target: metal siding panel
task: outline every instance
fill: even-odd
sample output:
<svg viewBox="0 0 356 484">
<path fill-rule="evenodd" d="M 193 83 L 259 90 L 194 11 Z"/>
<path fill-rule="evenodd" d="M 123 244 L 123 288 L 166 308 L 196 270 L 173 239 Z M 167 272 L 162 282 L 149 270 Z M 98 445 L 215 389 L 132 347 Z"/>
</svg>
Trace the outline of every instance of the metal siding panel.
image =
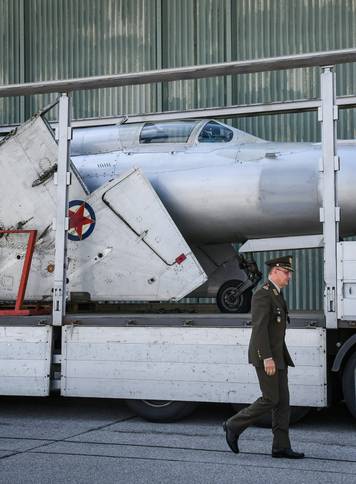
<svg viewBox="0 0 356 484">
<path fill-rule="evenodd" d="M 283 290 L 286 299 L 290 310 L 322 310 L 323 278 L 322 274 L 323 266 L 323 255 L 321 249 L 303 249 L 305 250 L 276 251 L 272 251 L 260 253 L 255 253 L 255 258 L 258 265 L 263 274 L 263 281 L 267 279 L 268 273 L 267 267 L 265 263 L 267 260 L 282 256 L 289 255 L 293 255 L 293 265 L 295 269 L 292 279 L 288 287 Z"/>
<path fill-rule="evenodd" d="M 196 65 L 222 62 L 230 60 L 230 54 L 227 44 L 226 32 L 231 19 L 227 17 L 228 7 L 231 0 L 225 0 L 218 2 L 214 0 L 196 0 Z M 227 80 L 223 77 L 217 77 L 210 79 L 197 80 L 197 98 L 196 105 L 199 107 L 212 106 L 222 106 L 226 105 L 227 91 Z"/>
<path fill-rule="evenodd" d="M 291 0 L 287 3 L 283 0 L 258 0 L 254 2 L 242 0 L 238 2 L 232 2 L 232 17 L 237 20 L 232 25 L 232 44 L 233 58 L 237 60 L 294 54 L 305 52 L 353 47 L 356 30 L 356 0 L 348 0 L 341 2 L 334 0 L 317 0 L 309 1 Z M 280 101 L 319 96 L 319 69 L 294 69 L 287 71 L 253 74 L 233 77 L 233 104 L 247 104 L 259 102 Z M 237 126 L 264 138 L 285 141 L 314 141 L 320 139 L 319 129 L 315 113 L 301 113 L 289 115 L 280 115 L 269 117 L 249 118 L 235 122 Z M 356 64 L 337 66 L 337 95 L 354 94 Z M 341 114 L 339 130 L 339 137 L 354 137 L 355 129 L 355 109 Z"/>
<path fill-rule="evenodd" d="M 20 83 L 24 82 L 24 64 L 23 41 L 23 0 L 0 0 L 0 84 L 5 84 Z M 13 98 L 0 98 L 0 124 L 17 123 L 24 120 L 24 111 L 23 100 L 20 96 Z"/>
<path fill-rule="evenodd" d="M 175 67 L 227 61 L 231 58 L 230 40 L 231 36 L 230 15 L 230 0 L 225 0 L 218 2 L 214 0 L 175 0 L 163 3 L 163 17 L 165 21 L 163 28 L 163 50 L 162 55 L 163 67 Z M 163 88 L 163 105 L 165 110 L 186 109 L 195 107 L 216 106 L 225 105 L 230 98 L 230 92 L 227 91 L 230 86 L 230 76 L 226 79 L 219 77 L 210 79 L 179 81 L 170 83 Z"/>
<path fill-rule="evenodd" d="M 247 364 L 246 354 L 251 328 L 174 328 L 70 327 L 66 326 L 64 330 L 62 395 L 72 396 L 158 399 L 244 403 L 254 400 L 260 393 L 256 375 L 252 366 Z M 287 343 L 293 355 L 297 354 L 298 367 L 290 369 L 290 387 L 292 404 L 297 405 L 326 406 L 326 371 L 325 344 L 326 332 L 322 329 L 289 329 L 287 333 Z"/>
<path fill-rule="evenodd" d="M 29 42 L 27 49 L 27 57 L 31 60 L 28 65 L 27 81 L 46 80 L 149 70 L 157 68 L 156 57 L 156 0 L 117 1 L 113 0 L 53 0 L 49 2 L 45 0 L 29 0 L 27 11 L 28 16 L 27 23 Z M 148 85 L 85 91 L 73 95 L 73 114 L 74 118 L 116 115 L 138 112 L 156 111 L 156 87 Z M 27 107 L 29 116 L 56 96 L 33 96 Z"/>
<path fill-rule="evenodd" d="M 162 2 L 162 35 L 163 39 L 162 46 L 162 68 L 196 65 L 195 45 L 196 40 L 196 19 L 195 0 L 171 0 Z M 188 109 L 196 107 L 196 80 L 169 82 L 163 84 L 163 109 L 166 110 Z"/>
</svg>

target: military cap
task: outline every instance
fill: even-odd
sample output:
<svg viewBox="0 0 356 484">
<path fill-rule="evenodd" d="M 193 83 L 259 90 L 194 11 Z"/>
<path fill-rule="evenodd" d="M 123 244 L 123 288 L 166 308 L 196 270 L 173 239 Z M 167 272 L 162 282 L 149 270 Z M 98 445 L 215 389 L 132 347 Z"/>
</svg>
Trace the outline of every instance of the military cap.
<svg viewBox="0 0 356 484">
<path fill-rule="evenodd" d="M 273 267 L 279 267 L 285 269 L 289 271 L 294 271 L 293 267 L 292 266 L 292 256 L 285 256 L 273 259 L 266 261 L 266 265 L 271 269 Z"/>
</svg>

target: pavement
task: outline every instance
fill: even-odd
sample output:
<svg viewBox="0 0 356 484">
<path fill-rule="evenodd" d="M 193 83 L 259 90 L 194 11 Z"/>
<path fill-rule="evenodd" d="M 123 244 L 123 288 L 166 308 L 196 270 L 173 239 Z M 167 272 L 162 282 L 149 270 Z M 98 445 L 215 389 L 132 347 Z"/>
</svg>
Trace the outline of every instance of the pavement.
<svg viewBox="0 0 356 484">
<path fill-rule="evenodd" d="M 305 460 L 271 459 L 271 429 L 251 427 L 240 438 L 240 455 L 235 455 L 227 447 L 221 424 L 233 411 L 229 405 L 201 404 L 193 415 L 179 422 L 163 424 L 147 422 L 136 416 L 120 400 L 104 399 L 88 399 L 0 397 L 0 484 L 11 484 L 73 483 L 178 484 L 273 483 L 284 484 L 339 483 L 356 484 L 356 423 L 342 404 L 318 412 L 314 411 L 290 429 L 293 448 L 306 454 Z"/>
</svg>

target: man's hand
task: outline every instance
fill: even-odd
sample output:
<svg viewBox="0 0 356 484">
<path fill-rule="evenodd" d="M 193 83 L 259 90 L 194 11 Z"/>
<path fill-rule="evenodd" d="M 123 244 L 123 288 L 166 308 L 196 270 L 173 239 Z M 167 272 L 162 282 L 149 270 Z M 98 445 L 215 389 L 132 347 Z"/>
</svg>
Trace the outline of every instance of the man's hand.
<svg viewBox="0 0 356 484">
<path fill-rule="evenodd" d="M 276 366 L 274 361 L 273 358 L 266 358 L 268 359 L 264 359 L 264 367 L 265 371 L 268 376 L 273 376 L 276 372 Z"/>
</svg>

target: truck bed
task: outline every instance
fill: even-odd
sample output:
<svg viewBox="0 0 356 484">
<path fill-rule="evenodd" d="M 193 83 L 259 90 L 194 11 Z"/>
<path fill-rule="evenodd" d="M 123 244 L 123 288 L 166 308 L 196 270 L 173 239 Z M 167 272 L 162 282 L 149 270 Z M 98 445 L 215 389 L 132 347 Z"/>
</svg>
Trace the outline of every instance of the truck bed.
<svg viewBox="0 0 356 484">
<path fill-rule="evenodd" d="M 119 326 L 161 326 L 184 327 L 188 326 L 199 327 L 249 327 L 251 324 L 251 314 L 225 314 L 221 313 L 205 314 L 192 314 L 188 313 L 172 314 L 148 314 L 132 313 L 126 314 L 70 313 L 65 316 L 64 325 L 101 326 L 108 326 L 112 327 Z M 325 327 L 325 323 L 323 313 L 318 311 L 295 311 L 290 313 L 290 328 L 309 327 Z M 45 316 L 31 316 L 25 317 L 13 316 L 0 318 L 0 326 L 8 325 L 21 326 L 34 326 L 51 324 L 51 315 Z"/>
</svg>

